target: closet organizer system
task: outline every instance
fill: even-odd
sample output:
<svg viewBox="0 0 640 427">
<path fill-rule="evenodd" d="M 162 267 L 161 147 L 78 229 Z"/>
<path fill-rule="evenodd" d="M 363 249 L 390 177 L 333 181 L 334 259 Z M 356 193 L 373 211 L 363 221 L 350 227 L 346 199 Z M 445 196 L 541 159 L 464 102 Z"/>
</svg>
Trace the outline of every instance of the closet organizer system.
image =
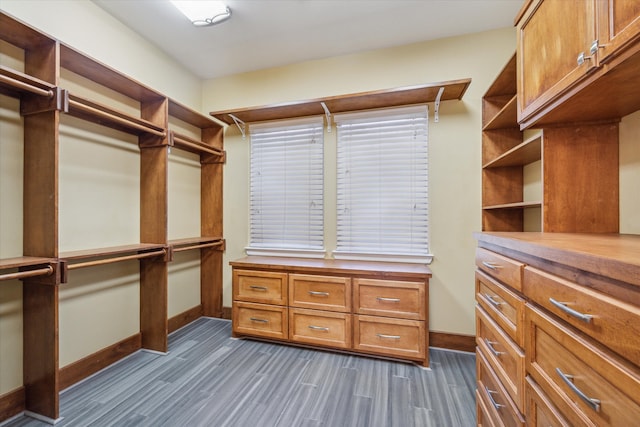
<svg viewBox="0 0 640 427">
<path fill-rule="evenodd" d="M 223 241 L 222 234 L 222 174 L 225 155 L 223 148 L 223 127 L 209 117 L 192 110 L 6 14 L 0 13 L 0 39 L 24 53 L 24 72 L 0 66 L 0 94 L 20 99 L 20 111 L 24 124 L 23 256 L 0 260 L 0 280 L 22 279 L 23 305 L 23 387 L 0 397 L 0 421 L 24 410 L 50 420 L 59 418 L 59 391 L 139 348 L 167 352 L 167 333 L 202 315 L 220 317 L 222 313 L 221 282 Z M 140 238 L 138 243 L 118 247 L 96 248 L 64 253 L 59 251 L 59 181 L 59 131 L 61 115 L 70 115 L 95 124 L 93 128 L 99 133 L 105 126 L 137 137 L 140 156 L 140 219 Z M 60 370 L 58 347 L 59 286 L 77 269 L 136 259 L 140 261 L 140 332 L 133 337 Z M 201 236 L 168 241 L 168 162 L 171 146 L 199 155 L 201 166 Z M 201 305 L 168 320 L 168 265 L 176 251 L 200 251 Z M 139 114 L 126 113 L 75 94 L 59 86 L 59 75 L 63 69 L 128 98 L 139 107 Z M 187 125 L 190 136 L 174 132 L 169 126 L 170 119 Z M 199 132 L 200 138 L 192 137 Z"/>
</svg>

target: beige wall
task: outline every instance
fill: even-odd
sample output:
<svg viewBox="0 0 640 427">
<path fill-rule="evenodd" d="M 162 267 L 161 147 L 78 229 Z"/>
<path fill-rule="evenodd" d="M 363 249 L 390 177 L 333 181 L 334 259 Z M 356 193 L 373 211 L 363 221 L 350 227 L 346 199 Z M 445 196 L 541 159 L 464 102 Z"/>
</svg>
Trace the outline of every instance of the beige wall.
<svg viewBox="0 0 640 427">
<path fill-rule="evenodd" d="M 206 81 L 203 102 L 204 110 L 210 111 L 322 97 L 464 78 L 472 78 L 472 82 L 462 101 L 450 101 L 441 103 L 439 124 L 433 122 L 433 104 L 429 126 L 431 250 L 435 257 L 431 267 L 433 274 L 430 289 L 430 320 L 431 330 L 474 335 L 474 295 L 473 262 L 475 242 L 471 233 L 480 229 L 480 192 L 481 96 L 515 50 L 515 33 L 512 27 L 468 36 L 451 38 L 297 64 Z M 227 247 L 225 262 L 243 256 L 248 239 L 248 167 L 249 139 L 243 140 L 235 127 L 228 127 L 225 137 L 226 148 L 224 225 Z M 331 252 L 335 247 L 335 167 L 335 130 L 325 134 L 326 159 L 325 186 L 326 249 Z M 224 274 L 225 306 L 231 305 L 231 271 L 226 267 Z"/>
</svg>

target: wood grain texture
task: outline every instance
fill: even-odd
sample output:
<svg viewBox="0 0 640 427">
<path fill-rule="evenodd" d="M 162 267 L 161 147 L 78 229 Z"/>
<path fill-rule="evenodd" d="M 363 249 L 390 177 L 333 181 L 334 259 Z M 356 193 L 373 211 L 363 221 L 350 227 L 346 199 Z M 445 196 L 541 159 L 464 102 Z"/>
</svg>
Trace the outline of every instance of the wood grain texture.
<svg viewBox="0 0 640 427">
<path fill-rule="evenodd" d="M 24 387 L 20 387 L 2 395 L 0 395 L 0 420 L 5 420 L 14 416 L 24 411 L 25 409 L 25 391 Z"/>
<path fill-rule="evenodd" d="M 141 334 L 138 333 L 132 336 L 107 347 L 60 369 L 59 376 L 59 389 L 63 390 L 72 385 L 107 367 L 108 366 L 129 355 L 141 348 Z"/>
<path fill-rule="evenodd" d="M 38 278 L 23 281 L 23 371 L 25 394 L 25 409 L 44 416 L 54 420 L 59 417 L 59 373 L 58 369 L 59 357 L 59 346 L 58 342 L 59 326 L 59 311 L 58 307 L 59 289 L 57 285 L 39 282 Z"/>
<path fill-rule="evenodd" d="M 431 347 L 437 348 L 467 352 L 474 352 L 476 347 L 475 336 L 473 335 L 456 334 L 433 331 L 429 331 L 429 343 Z"/>
<path fill-rule="evenodd" d="M 142 427 L 203 426 L 263 427 L 320 426 L 421 426 L 430 427 L 475 425 L 475 354 L 432 350 L 432 369 L 426 370 L 411 364 L 230 338 L 230 321 L 202 318 L 171 335 L 168 354 L 164 356 L 141 351 L 134 354 L 61 393 L 61 420 L 58 426 L 113 426 L 134 425 Z M 45 423 L 21 416 L 3 427 L 45 427 Z"/>
<path fill-rule="evenodd" d="M 166 262 L 151 258 L 140 260 L 140 328 L 142 335 L 142 348 L 162 352 L 167 352 L 168 317 L 167 313 L 168 307 L 168 268 Z"/>
<path fill-rule="evenodd" d="M 617 233 L 619 229 L 619 177 L 617 172 L 619 164 L 618 123 L 607 123 L 598 125 L 586 125 L 545 129 L 543 145 L 543 232 L 595 233 Z"/>
<path fill-rule="evenodd" d="M 168 332 L 171 333 L 185 326 L 201 317 L 203 312 L 202 305 L 199 305 L 176 315 L 168 319 Z"/>
</svg>

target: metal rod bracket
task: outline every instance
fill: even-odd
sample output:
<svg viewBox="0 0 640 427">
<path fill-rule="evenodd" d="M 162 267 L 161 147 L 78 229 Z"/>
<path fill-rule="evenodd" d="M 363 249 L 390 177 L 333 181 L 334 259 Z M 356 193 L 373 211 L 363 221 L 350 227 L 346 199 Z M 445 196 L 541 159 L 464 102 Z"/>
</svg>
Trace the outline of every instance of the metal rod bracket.
<svg viewBox="0 0 640 427">
<path fill-rule="evenodd" d="M 245 122 L 244 122 L 232 114 L 228 114 L 233 120 L 240 131 L 242 135 L 242 138 L 245 139 L 246 137 L 246 126 Z"/>
</svg>

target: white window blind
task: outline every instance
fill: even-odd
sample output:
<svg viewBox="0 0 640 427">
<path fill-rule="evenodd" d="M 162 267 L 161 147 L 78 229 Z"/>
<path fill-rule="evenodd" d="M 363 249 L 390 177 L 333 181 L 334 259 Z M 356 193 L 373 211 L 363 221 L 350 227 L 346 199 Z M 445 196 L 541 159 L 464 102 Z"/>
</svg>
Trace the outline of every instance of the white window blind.
<svg viewBox="0 0 640 427">
<path fill-rule="evenodd" d="M 251 255 L 260 254 L 312 256 L 316 253 L 324 254 L 323 241 L 323 118 L 319 118 L 291 120 L 268 124 L 250 125 L 251 150 L 250 161 L 250 242 L 246 252 Z"/>
<path fill-rule="evenodd" d="M 410 261 L 415 262 L 429 262 L 428 215 L 428 111 L 426 106 L 419 106 L 339 115 L 335 117 L 338 131 L 337 144 L 337 246 L 334 256 L 340 258 Z"/>
</svg>

